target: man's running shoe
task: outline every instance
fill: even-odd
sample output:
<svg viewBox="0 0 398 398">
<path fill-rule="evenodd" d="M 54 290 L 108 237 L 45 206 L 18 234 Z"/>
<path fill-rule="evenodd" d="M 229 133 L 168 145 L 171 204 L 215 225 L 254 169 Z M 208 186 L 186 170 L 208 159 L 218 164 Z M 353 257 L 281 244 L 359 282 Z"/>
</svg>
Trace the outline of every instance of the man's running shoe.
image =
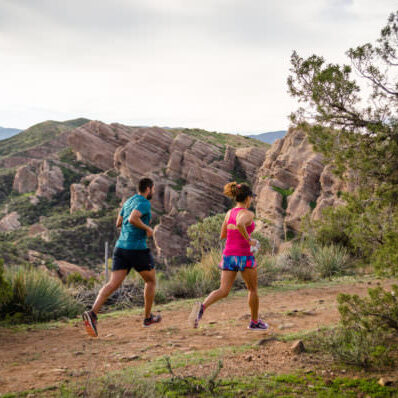
<svg viewBox="0 0 398 398">
<path fill-rule="evenodd" d="M 192 311 L 190 315 L 189 320 L 193 328 L 198 328 L 199 322 L 201 319 L 203 315 L 204 311 L 204 307 L 202 303 L 198 302 L 194 304 Z"/>
<path fill-rule="evenodd" d="M 97 315 L 92 311 L 87 311 L 82 314 L 82 316 L 85 326 L 86 332 L 92 337 L 98 337 L 97 326 Z"/>
<path fill-rule="evenodd" d="M 156 315 L 150 314 L 152 315 L 148 318 L 145 318 L 143 324 L 144 327 L 148 327 L 153 324 L 158 323 L 162 320 L 161 316 L 160 315 Z"/>
<path fill-rule="evenodd" d="M 265 331 L 269 329 L 269 325 L 261 320 L 256 321 L 258 322 L 251 321 L 248 327 L 249 330 L 258 331 Z"/>
</svg>

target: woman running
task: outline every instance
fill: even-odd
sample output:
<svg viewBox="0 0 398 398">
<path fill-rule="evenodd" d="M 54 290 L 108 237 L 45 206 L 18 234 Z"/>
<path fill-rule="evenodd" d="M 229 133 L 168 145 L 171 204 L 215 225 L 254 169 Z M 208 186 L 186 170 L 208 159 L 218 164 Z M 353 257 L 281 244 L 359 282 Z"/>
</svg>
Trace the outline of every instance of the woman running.
<svg viewBox="0 0 398 398">
<path fill-rule="evenodd" d="M 267 330 L 269 326 L 258 318 L 259 302 L 257 290 L 257 265 L 255 259 L 251 250 L 251 246 L 255 246 L 257 242 L 249 237 L 255 228 L 254 220 L 254 213 L 248 210 L 250 206 L 253 196 L 251 189 L 246 183 L 238 184 L 234 181 L 224 186 L 224 194 L 232 199 L 236 200 L 236 206 L 227 212 L 226 216 L 221 229 L 220 239 L 226 239 L 226 243 L 222 259 L 218 267 L 222 270 L 220 288 L 210 293 L 203 303 L 199 302 L 195 304 L 190 317 L 193 327 L 197 328 L 205 310 L 211 305 L 217 301 L 228 296 L 228 295 L 239 270 L 243 278 L 249 291 L 248 297 L 248 301 L 251 312 L 251 321 L 248 327 L 249 330 L 262 331 Z"/>
</svg>

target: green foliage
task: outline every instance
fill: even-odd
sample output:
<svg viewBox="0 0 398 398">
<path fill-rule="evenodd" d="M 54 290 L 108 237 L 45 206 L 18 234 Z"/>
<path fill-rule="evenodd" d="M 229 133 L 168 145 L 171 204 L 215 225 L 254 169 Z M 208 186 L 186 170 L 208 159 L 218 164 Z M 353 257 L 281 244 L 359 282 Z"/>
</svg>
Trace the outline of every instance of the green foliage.
<svg viewBox="0 0 398 398">
<path fill-rule="evenodd" d="M 68 228 L 51 230 L 49 234 L 50 240 L 46 241 L 38 237 L 26 238 L 21 242 L 29 249 L 47 253 L 57 258 L 72 262 L 81 265 L 89 265 L 94 266 L 103 260 L 104 245 L 106 241 L 111 242 L 115 242 L 118 232 L 115 225 L 116 215 L 112 212 L 95 220 L 97 227 L 91 228 L 83 224 Z"/>
<path fill-rule="evenodd" d="M 315 268 L 319 273 L 322 278 L 332 278 L 330 277 L 341 275 L 345 273 L 349 258 L 348 254 L 346 249 L 335 245 L 331 245 L 329 246 L 315 246 L 311 254 L 311 261 Z"/>
<path fill-rule="evenodd" d="M 179 178 L 175 180 L 175 185 L 171 185 L 173 186 L 171 187 L 177 191 L 181 191 L 186 184 L 186 180 L 182 178 Z"/>
<path fill-rule="evenodd" d="M 335 360 L 350 365 L 359 366 L 365 368 L 379 368 L 383 366 L 391 366 L 394 362 L 391 355 L 392 349 L 386 340 L 386 336 L 377 329 L 371 333 L 358 327 L 354 327 L 348 328 L 344 327 L 340 327 L 332 331 L 325 331 L 318 336 L 316 343 L 320 349 L 331 353 Z"/>
<path fill-rule="evenodd" d="M 0 170 L 0 204 L 6 200 L 11 193 L 12 191 L 13 184 L 15 172 L 13 170 L 9 169 L 4 169 Z"/>
<path fill-rule="evenodd" d="M 276 186 L 272 186 L 272 189 L 282 195 L 282 207 L 285 211 L 287 209 L 288 205 L 287 198 L 294 192 L 294 188 L 283 189 Z"/>
<path fill-rule="evenodd" d="M 215 248 L 206 252 L 202 257 L 201 261 L 196 263 L 193 265 L 184 266 L 174 269 L 169 279 L 162 282 L 162 290 L 167 297 L 182 298 L 193 298 L 205 295 L 218 288 L 220 283 L 220 272 L 217 266 L 221 260 L 221 252 Z"/>
<path fill-rule="evenodd" d="M 295 243 L 288 249 L 283 252 L 277 256 L 276 261 L 276 265 L 280 273 L 285 274 L 289 274 L 295 279 L 303 281 L 309 281 L 315 279 L 316 271 L 313 264 L 310 260 L 310 256 L 305 252 L 305 249 L 302 245 Z"/>
<path fill-rule="evenodd" d="M 247 137 L 242 136 L 234 134 L 230 134 L 214 132 L 210 132 L 202 129 L 190 129 L 187 128 L 183 129 L 170 129 L 174 134 L 183 133 L 189 135 L 201 141 L 207 142 L 214 145 L 218 145 L 222 150 L 228 145 L 234 148 L 247 147 L 252 146 L 262 148 L 269 148 L 270 145 L 261 141 Z"/>
<path fill-rule="evenodd" d="M 214 248 L 221 250 L 222 246 L 222 243 L 220 239 L 220 232 L 222 224 L 225 218 L 225 213 L 221 213 L 214 216 L 208 217 L 190 226 L 187 232 L 190 242 L 187 251 L 187 256 L 195 261 L 200 260 L 203 254 Z"/>
<path fill-rule="evenodd" d="M 291 74 L 288 79 L 289 88 L 291 95 L 307 105 L 291 115 L 292 122 L 306 132 L 315 150 L 321 152 L 336 174 L 351 184 L 350 194 L 342 194 L 347 203 L 347 207 L 328 211 L 326 215 L 326 222 L 318 224 L 316 232 L 322 243 L 344 244 L 352 252 L 373 264 L 379 272 L 397 274 L 398 222 L 398 144 L 397 91 L 396 76 L 398 43 L 396 39 L 398 32 L 398 11 L 391 14 L 375 45 L 368 43 L 348 50 L 347 54 L 353 66 L 345 65 L 326 64 L 324 58 L 314 55 L 304 60 L 294 51 L 291 57 Z M 358 83 L 352 77 L 353 69 L 371 87 L 369 98 L 365 98 Z"/>
<path fill-rule="evenodd" d="M 398 329 L 398 286 L 393 284 L 392 291 L 387 291 L 379 287 L 372 289 L 368 289 L 369 297 L 362 298 L 357 295 L 340 294 L 338 297 L 339 309 L 343 325 L 348 328 L 358 325 L 365 330 L 370 331 L 377 329 L 388 331 L 392 329 L 397 333 Z"/>
<path fill-rule="evenodd" d="M 84 286 L 88 288 L 93 288 L 96 282 L 95 278 L 91 277 L 87 279 L 82 276 L 79 272 L 73 272 L 68 275 L 66 279 L 66 284 L 69 286 Z"/>
<path fill-rule="evenodd" d="M 391 337 L 398 332 L 398 301 L 396 296 L 398 292 L 398 286 L 394 285 L 391 292 L 378 287 L 368 291 L 369 297 L 360 297 L 356 295 L 342 294 L 338 295 L 338 309 L 341 316 L 341 322 L 337 329 L 324 331 L 318 335 L 312 343 L 316 347 L 331 353 L 335 360 L 348 364 L 367 368 L 374 367 L 389 366 L 393 364 L 394 341 Z"/>
<path fill-rule="evenodd" d="M 235 158 L 234 167 L 231 173 L 231 178 L 232 180 L 237 182 L 238 183 L 247 183 L 247 176 L 245 171 L 241 164 L 241 163 L 238 158 Z"/>
<path fill-rule="evenodd" d="M 11 299 L 12 293 L 11 286 L 8 281 L 4 278 L 4 260 L 0 258 L 0 306 L 7 302 Z"/>
<path fill-rule="evenodd" d="M 6 156 L 10 156 L 20 152 L 34 147 L 38 145 L 43 144 L 53 139 L 62 133 L 68 130 L 79 126 L 88 122 L 90 120 L 81 118 L 64 122 L 48 121 L 37 124 L 10 138 L 1 141 L 0 146 L 0 158 Z"/>
<path fill-rule="evenodd" d="M 13 243 L 6 240 L 8 234 L 6 233 L 0 233 L 0 251 L 2 258 L 5 262 L 7 264 L 15 263 L 19 263 L 21 259 L 23 256 L 23 252 L 22 248 L 18 246 Z"/>
<path fill-rule="evenodd" d="M 0 316 L 5 320 L 9 322 L 21 321 L 28 322 L 36 322 L 47 321 L 64 317 L 75 317 L 83 309 L 73 298 L 68 291 L 59 280 L 51 277 L 46 273 L 32 268 L 14 267 L 8 270 L 5 277 L 11 285 L 12 293 L 11 297 L 0 309 Z"/>
</svg>

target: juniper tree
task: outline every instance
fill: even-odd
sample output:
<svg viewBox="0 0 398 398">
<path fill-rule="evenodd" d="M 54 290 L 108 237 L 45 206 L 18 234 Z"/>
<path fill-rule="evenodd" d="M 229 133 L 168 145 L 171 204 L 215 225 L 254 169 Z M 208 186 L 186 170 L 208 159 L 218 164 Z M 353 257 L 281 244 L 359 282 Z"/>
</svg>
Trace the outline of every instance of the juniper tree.
<svg viewBox="0 0 398 398">
<path fill-rule="evenodd" d="M 354 180 L 356 191 L 343 197 L 347 200 L 346 214 L 351 219 L 345 232 L 349 237 L 351 246 L 355 247 L 358 252 L 368 253 L 368 257 L 374 260 L 379 268 L 389 268 L 398 271 L 398 222 L 398 82 L 397 78 L 398 66 L 398 10 L 390 15 L 375 44 L 367 43 L 346 51 L 351 64 L 343 65 L 328 63 L 321 56 L 313 55 L 305 59 L 293 51 L 291 58 L 291 73 L 287 80 L 290 94 L 304 105 L 291 115 L 291 122 L 298 127 L 306 130 L 314 149 L 324 154 L 326 161 L 334 165 L 334 172 L 342 178 L 348 178 Z M 366 89 L 361 88 L 354 74 L 365 83 Z"/>
</svg>

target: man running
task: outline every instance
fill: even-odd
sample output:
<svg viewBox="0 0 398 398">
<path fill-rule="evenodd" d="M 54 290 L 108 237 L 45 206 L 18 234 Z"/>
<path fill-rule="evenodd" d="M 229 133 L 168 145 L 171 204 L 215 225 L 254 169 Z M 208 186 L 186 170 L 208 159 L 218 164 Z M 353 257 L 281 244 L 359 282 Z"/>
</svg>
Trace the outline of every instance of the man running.
<svg viewBox="0 0 398 398">
<path fill-rule="evenodd" d="M 84 312 L 82 316 L 84 321 L 86 330 L 89 335 L 93 337 L 98 337 L 97 324 L 97 315 L 100 309 L 106 300 L 121 284 L 131 269 L 134 268 L 141 276 L 145 282 L 144 294 L 145 306 L 145 317 L 142 326 L 147 327 L 153 324 L 161 321 L 161 315 L 152 315 L 151 310 L 155 294 L 156 281 L 153 257 L 146 243 L 146 238 L 153 236 L 153 230 L 149 226 L 151 218 L 151 208 L 150 201 L 154 192 L 154 182 L 149 178 L 143 178 L 139 180 L 138 189 L 138 193 L 126 200 L 118 217 L 116 222 L 116 226 L 121 228 L 121 232 L 113 253 L 113 263 L 111 277 L 110 281 L 101 289 L 91 310 Z"/>
</svg>

